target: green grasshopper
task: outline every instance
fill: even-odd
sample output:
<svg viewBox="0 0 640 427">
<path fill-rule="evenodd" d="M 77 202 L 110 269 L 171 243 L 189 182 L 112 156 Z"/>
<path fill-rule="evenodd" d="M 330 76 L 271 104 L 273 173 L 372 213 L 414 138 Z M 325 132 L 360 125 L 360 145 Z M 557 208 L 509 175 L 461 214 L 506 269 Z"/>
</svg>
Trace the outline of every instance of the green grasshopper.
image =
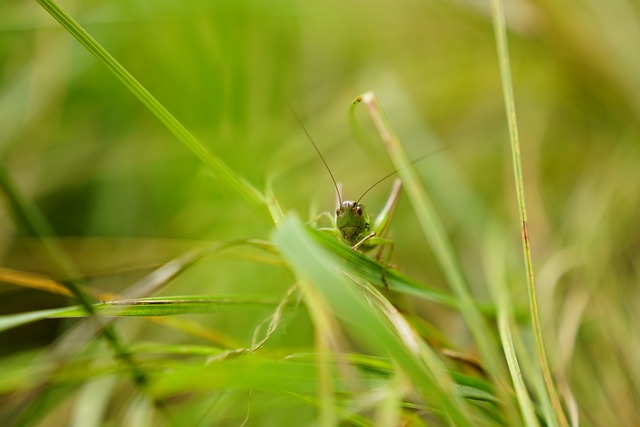
<svg viewBox="0 0 640 427">
<path fill-rule="evenodd" d="M 337 235 L 342 242 L 349 246 L 355 251 L 359 250 L 364 252 L 380 247 L 375 260 L 380 261 L 384 246 L 392 247 L 388 254 L 389 259 L 393 245 L 393 241 L 384 237 L 389 227 L 390 221 L 398 202 L 402 186 L 400 179 L 396 179 L 391 192 L 383 209 L 376 219 L 372 227 L 368 211 L 361 201 L 366 194 L 383 181 L 395 174 L 395 171 L 380 179 L 371 186 L 355 201 L 342 199 L 340 188 L 326 161 L 300 118 L 295 115 L 310 142 L 323 163 L 330 176 L 335 188 L 338 204 L 335 214 L 335 219 L 325 212 L 319 216 L 329 216 L 334 228 L 324 229 Z"/>
<path fill-rule="evenodd" d="M 368 191 L 380 182 L 380 181 L 372 186 L 356 201 L 346 200 L 342 202 L 339 191 L 337 194 L 339 207 L 336 210 L 335 224 L 338 231 L 340 239 L 354 250 L 361 249 L 365 251 L 369 250 L 381 245 L 392 245 L 392 241 L 383 237 L 387 231 L 401 192 L 402 184 L 400 180 L 396 178 L 391 192 L 383 209 L 377 217 L 372 228 L 369 215 L 365 206 L 360 202 Z"/>
<path fill-rule="evenodd" d="M 395 180 L 390 194 L 383 209 L 376 219 L 372 228 L 369 214 L 366 208 L 361 202 L 365 195 L 379 184 L 397 173 L 395 170 L 381 178 L 368 188 L 356 201 L 350 200 L 343 200 L 341 190 L 333 174 L 324 157 L 306 128 L 301 118 L 291 109 L 311 144 L 323 163 L 330 176 L 336 191 L 337 201 L 338 206 L 334 218 L 327 212 L 323 212 L 316 219 L 324 216 L 328 217 L 334 227 L 329 229 L 321 228 L 334 234 L 344 243 L 349 246 L 355 251 L 367 252 L 374 248 L 379 248 L 375 258 L 380 263 L 384 247 L 390 248 L 384 263 L 386 269 L 393 250 L 393 241 L 384 237 L 387 232 L 401 193 L 402 183 L 400 179 Z M 439 149 L 420 157 L 412 162 L 414 164 L 443 150 Z"/>
</svg>

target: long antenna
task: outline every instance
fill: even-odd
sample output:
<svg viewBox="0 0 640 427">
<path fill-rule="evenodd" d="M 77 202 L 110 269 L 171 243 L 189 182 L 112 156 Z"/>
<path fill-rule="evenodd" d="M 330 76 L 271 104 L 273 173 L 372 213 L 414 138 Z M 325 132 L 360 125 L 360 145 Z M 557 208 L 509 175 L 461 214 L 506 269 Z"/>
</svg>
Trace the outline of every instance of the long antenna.
<svg viewBox="0 0 640 427">
<path fill-rule="evenodd" d="M 313 139 L 307 130 L 302 120 L 293 108 L 290 105 L 288 106 L 292 113 L 296 118 L 300 125 L 306 135 L 317 153 L 321 159 L 325 167 L 329 174 L 334 185 L 339 202 L 339 206 L 342 206 L 342 201 L 340 192 L 336 181 L 325 159 L 318 148 Z"/>
<path fill-rule="evenodd" d="M 394 175 L 399 171 L 396 170 L 391 172 L 378 180 L 365 191 L 359 198 L 356 203 L 360 203 L 360 202 L 369 191 L 385 180 Z M 412 161 L 410 164 L 413 165 L 425 159 L 441 152 L 447 149 L 449 147 L 442 147 L 432 152 L 424 154 L 424 155 Z"/>
</svg>

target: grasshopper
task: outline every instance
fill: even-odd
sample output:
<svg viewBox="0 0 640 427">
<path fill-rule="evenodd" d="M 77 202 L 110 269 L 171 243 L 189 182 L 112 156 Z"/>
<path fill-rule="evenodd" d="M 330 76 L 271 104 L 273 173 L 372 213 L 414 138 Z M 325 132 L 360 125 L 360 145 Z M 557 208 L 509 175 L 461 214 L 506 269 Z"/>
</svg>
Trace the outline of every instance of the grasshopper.
<svg viewBox="0 0 640 427">
<path fill-rule="evenodd" d="M 391 192 L 383 209 L 377 217 L 372 228 L 369 214 L 365 206 L 360 202 L 366 193 L 380 182 L 378 182 L 371 187 L 356 201 L 346 200 L 342 202 L 339 191 L 337 194 L 339 207 L 336 210 L 335 224 L 341 240 L 355 251 L 359 249 L 366 251 L 382 245 L 392 245 L 392 241 L 384 237 L 388 228 L 400 195 L 402 184 L 400 180 L 396 178 Z"/>
<path fill-rule="evenodd" d="M 386 260 L 390 257 L 393 246 L 393 241 L 384 237 L 389 227 L 390 221 L 398 202 L 402 186 L 400 179 L 395 180 L 391 192 L 383 209 L 376 219 L 372 228 L 369 214 L 365 206 L 361 202 L 365 195 L 376 186 L 396 173 L 395 171 L 378 180 L 372 185 L 355 201 L 342 199 L 340 188 L 324 157 L 298 115 L 294 113 L 310 142 L 323 163 L 330 176 L 336 191 L 338 206 L 335 212 L 335 218 L 331 218 L 329 214 L 325 212 L 319 216 L 329 216 L 334 228 L 324 229 L 337 235 L 342 242 L 349 246 L 355 251 L 367 252 L 377 247 L 379 248 L 375 260 L 380 261 L 384 247 L 391 247 Z"/>
</svg>

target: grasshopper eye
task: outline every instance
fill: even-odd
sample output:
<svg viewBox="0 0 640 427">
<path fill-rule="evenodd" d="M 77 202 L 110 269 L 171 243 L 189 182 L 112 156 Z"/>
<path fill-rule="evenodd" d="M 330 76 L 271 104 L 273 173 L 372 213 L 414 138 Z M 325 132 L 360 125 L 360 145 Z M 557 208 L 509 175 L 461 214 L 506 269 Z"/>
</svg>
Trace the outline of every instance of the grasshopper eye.
<svg viewBox="0 0 640 427">
<path fill-rule="evenodd" d="M 360 216 L 361 216 L 363 212 L 361 207 L 359 206 L 357 206 L 356 211 L 357 215 Z"/>
<path fill-rule="evenodd" d="M 336 209 L 336 216 L 340 216 L 340 209 Z"/>
</svg>

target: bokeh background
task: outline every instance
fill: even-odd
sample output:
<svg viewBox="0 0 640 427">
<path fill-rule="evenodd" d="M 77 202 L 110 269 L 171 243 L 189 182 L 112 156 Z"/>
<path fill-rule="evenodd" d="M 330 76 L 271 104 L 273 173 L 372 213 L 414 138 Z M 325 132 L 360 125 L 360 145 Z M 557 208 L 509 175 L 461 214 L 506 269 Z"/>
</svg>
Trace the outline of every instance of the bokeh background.
<svg viewBox="0 0 640 427">
<path fill-rule="evenodd" d="M 260 189 L 271 183 L 282 208 L 306 218 L 334 207 L 334 190 L 328 175 L 288 106 L 300 115 L 348 197 L 357 198 L 369 185 L 393 169 L 373 131 L 363 141 L 354 137 L 346 116 L 351 100 L 366 90 L 376 92 L 411 158 L 444 148 L 416 165 L 450 234 L 475 297 L 488 302 L 489 263 L 501 259 L 520 309 L 526 309 L 526 292 L 508 136 L 489 2 L 468 0 L 310 2 L 275 0 L 149 2 L 117 1 L 64 1 L 61 5 L 193 133 L 234 170 Z M 639 420 L 640 387 L 639 290 L 640 248 L 640 4 L 629 0 L 518 1 L 508 1 L 506 12 L 534 262 L 538 280 L 542 320 L 553 366 L 567 375 L 585 425 L 631 425 Z M 14 1 L 0 3 L 0 159 L 22 196 L 41 211 L 92 287 L 113 292 L 121 291 L 155 266 L 205 242 L 245 238 L 269 239 L 272 225 L 216 180 L 158 120 L 35 2 Z M 240 250 L 217 257 L 181 277 L 162 292 L 171 295 L 219 293 L 260 293 L 279 297 L 292 283 L 280 266 L 253 260 Z M 393 223 L 394 266 L 436 288 L 448 289 L 408 203 L 402 200 Z M 4 198 L 0 206 L 0 266 L 65 279 L 42 254 L 41 243 L 19 226 Z M 63 321 L 48 321 L 0 334 L 0 355 L 13 357 L 48 345 L 69 325 Z M 64 298 L 0 283 L 0 311 L 4 314 L 64 305 Z M 231 340 L 248 341 L 264 311 L 225 315 L 197 320 Z M 473 352 L 458 314 L 435 304 L 418 302 L 416 309 L 456 344 Z M 289 349 L 312 346 L 311 324 L 303 314 L 275 342 Z M 180 342 L 190 339 L 141 321 L 126 320 L 126 336 Z M 391 184 L 388 180 L 367 195 L 366 204 L 374 214 L 383 205 Z M 366 128 L 369 119 L 363 114 L 358 117 Z"/>
</svg>

